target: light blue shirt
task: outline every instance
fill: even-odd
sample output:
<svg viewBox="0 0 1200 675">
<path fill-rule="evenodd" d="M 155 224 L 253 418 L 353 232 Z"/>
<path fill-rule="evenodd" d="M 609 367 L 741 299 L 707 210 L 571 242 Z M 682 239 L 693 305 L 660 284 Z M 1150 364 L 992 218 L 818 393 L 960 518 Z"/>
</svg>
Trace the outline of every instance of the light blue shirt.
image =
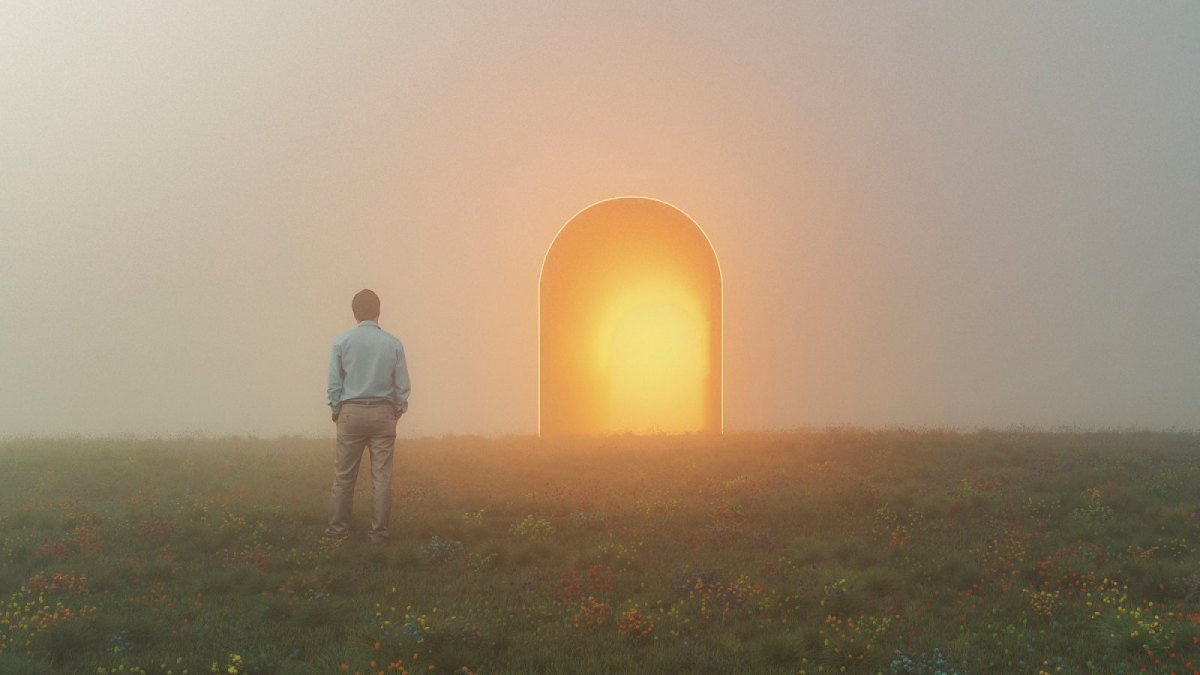
<svg viewBox="0 0 1200 675">
<path fill-rule="evenodd" d="M 378 322 L 367 320 L 359 323 L 357 327 L 338 336 L 333 344 L 328 376 L 328 402 L 333 412 L 338 413 L 343 402 L 361 398 L 390 399 L 398 416 L 406 412 L 411 387 L 402 342 L 379 327 Z"/>
</svg>

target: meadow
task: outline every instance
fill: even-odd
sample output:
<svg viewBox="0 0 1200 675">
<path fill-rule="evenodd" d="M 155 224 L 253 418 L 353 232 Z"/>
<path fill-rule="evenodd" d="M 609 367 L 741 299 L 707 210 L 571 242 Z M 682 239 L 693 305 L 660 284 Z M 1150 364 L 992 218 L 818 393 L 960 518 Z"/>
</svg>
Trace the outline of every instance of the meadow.
<svg viewBox="0 0 1200 675">
<path fill-rule="evenodd" d="M 392 542 L 376 547 L 366 541 L 370 481 L 361 474 L 355 504 L 357 536 L 338 543 L 321 540 L 331 479 L 332 439 L 13 439 L 0 443 L 0 672 L 7 673 L 833 673 L 1200 673 L 1200 435 L 1189 433 L 976 432 L 834 429 L 812 432 L 553 440 L 525 437 L 400 440 L 397 450 Z"/>
</svg>

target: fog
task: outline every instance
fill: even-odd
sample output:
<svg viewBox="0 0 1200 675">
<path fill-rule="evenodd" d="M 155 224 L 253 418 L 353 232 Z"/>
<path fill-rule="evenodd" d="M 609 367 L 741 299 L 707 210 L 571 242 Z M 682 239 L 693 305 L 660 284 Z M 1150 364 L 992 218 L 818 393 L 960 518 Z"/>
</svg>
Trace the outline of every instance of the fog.
<svg viewBox="0 0 1200 675">
<path fill-rule="evenodd" d="M 382 297 L 382 325 L 404 341 L 414 388 L 401 435 L 533 433 L 537 422 L 537 283 L 543 255 L 559 227 L 578 210 L 607 196 L 645 195 L 676 204 L 704 228 L 721 260 L 725 296 L 725 420 L 727 430 L 844 425 L 1198 428 L 1200 417 L 1200 3 L 301 3 L 14 3 L 0 7 L 0 434 L 334 434 L 325 405 L 325 375 L 332 338 L 353 325 L 350 297 L 366 286 Z"/>
</svg>

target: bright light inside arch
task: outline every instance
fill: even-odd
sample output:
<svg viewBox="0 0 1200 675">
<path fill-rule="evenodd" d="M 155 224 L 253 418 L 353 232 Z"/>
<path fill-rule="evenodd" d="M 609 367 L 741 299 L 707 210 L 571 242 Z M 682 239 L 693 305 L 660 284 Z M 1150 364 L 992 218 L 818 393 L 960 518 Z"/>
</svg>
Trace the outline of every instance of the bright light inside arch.
<svg viewBox="0 0 1200 675">
<path fill-rule="evenodd" d="M 648 285 L 624 295 L 611 304 L 596 334 L 596 359 L 602 380 L 606 372 L 608 381 L 610 426 L 616 432 L 650 433 L 655 432 L 678 433 L 702 429 L 704 420 L 703 386 L 709 375 L 707 355 L 709 351 L 708 328 L 694 297 L 678 288 Z"/>
<path fill-rule="evenodd" d="M 621 197 L 595 203 L 575 215 L 563 226 L 546 253 L 539 284 L 539 434 L 574 434 L 718 432 L 723 430 L 722 369 L 722 279 L 712 244 L 692 219 L 668 203 L 644 197 Z"/>
</svg>

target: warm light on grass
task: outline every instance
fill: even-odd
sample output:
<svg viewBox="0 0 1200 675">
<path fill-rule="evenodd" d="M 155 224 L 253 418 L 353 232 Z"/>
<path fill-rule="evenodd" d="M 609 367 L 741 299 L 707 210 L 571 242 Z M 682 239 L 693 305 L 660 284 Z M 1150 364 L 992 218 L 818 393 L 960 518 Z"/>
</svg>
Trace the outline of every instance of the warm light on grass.
<svg viewBox="0 0 1200 675">
<path fill-rule="evenodd" d="M 1193 673 L 1200 636 L 1197 518 L 1200 508 L 1197 434 L 890 431 L 836 429 L 820 432 L 605 438 L 451 437 L 399 440 L 391 542 L 374 546 L 365 535 L 371 511 L 368 487 L 356 502 L 352 538 L 322 540 L 333 439 L 23 439 L 0 444 L 0 673 L 210 673 L 339 673 L 483 673 L 1090 673 Z"/>
</svg>

